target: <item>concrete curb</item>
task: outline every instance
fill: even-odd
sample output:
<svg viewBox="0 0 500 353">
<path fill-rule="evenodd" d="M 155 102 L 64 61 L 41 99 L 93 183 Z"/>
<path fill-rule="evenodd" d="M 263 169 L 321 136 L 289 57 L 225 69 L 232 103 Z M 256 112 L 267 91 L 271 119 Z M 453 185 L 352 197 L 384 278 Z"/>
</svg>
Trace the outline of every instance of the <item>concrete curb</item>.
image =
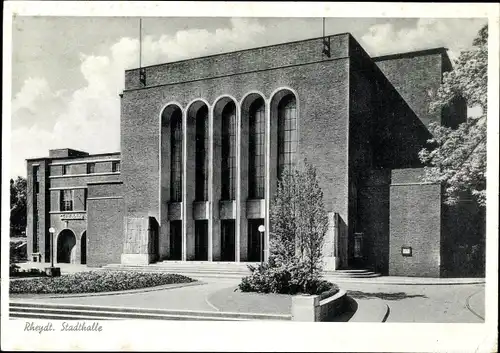
<svg viewBox="0 0 500 353">
<path fill-rule="evenodd" d="M 370 279 L 364 278 L 365 279 L 355 278 L 344 278 L 323 276 L 327 280 L 336 283 L 352 283 L 394 285 L 460 285 L 481 284 L 485 284 L 485 278 L 455 278 L 451 279 L 445 278 L 433 278 L 411 277 L 402 277 L 398 278 L 394 277 L 375 277 Z"/>
<path fill-rule="evenodd" d="M 68 298 L 81 297 L 104 296 L 120 295 L 141 293 L 155 291 L 174 289 L 179 288 L 207 284 L 197 280 L 193 282 L 170 284 L 158 286 L 119 291 L 106 292 L 86 293 L 62 294 L 9 294 L 9 298 L 16 299 L 34 299 L 57 298 Z"/>
<path fill-rule="evenodd" d="M 485 315 L 484 310 L 482 310 L 476 307 L 476 303 L 475 300 L 477 295 L 482 293 L 483 297 L 485 294 L 484 288 L 470 295 L 466 300 L 466 308 L 473 314 L 477 317 L 484 321 L 485 321 Z"/>
<path fill-rule="evenodd" d="M 382 323 L 386 321 L 390 313 L 390 308 L 385 302 L 380 299 L 356 299 L 349 297 L 356 302 L 358 306 L 356 311 L 352 317 L 346 322 L 355 322 L 360 323 L 364 322 L 368 323 L 373 322 Z"/>
</svg>

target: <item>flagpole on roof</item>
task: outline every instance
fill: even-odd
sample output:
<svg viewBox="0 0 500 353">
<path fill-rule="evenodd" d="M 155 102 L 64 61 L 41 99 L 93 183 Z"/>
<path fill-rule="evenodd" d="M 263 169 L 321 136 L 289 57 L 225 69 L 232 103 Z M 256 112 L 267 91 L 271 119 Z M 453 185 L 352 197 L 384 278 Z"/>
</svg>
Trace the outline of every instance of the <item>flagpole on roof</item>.
<svg viewBox="0 0 500 353">
<path fill-rule="evenodd" d="M 144 68 L 142 68 L 142 19 L 140 16 L 139 21 L 139 79 L 140 83 L 144 86 L 146 86 L 146 73 Z"/>
<path fill-rule="evenodd" d="M 323 17 L 322 20 L 322 37 L 323 47 L 322 54 L 328 57 L 329 58 L 331 54 L 330 49 L 330 40 L 329 36 L 327 40 L 326 36 L 325 29 L 325 17 Z"/>
<path fill-rule="evenodd" d="M 142 18 L 140 18 L 139 21 L 139 68 L 142 68 Z"/>
</svg>

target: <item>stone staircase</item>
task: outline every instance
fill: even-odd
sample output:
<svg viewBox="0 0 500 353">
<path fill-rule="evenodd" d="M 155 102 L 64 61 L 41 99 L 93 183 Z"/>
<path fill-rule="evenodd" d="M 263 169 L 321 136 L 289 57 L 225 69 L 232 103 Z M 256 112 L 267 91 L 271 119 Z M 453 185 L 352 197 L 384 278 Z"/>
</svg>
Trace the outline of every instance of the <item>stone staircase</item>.
<svg viewBox="0 0 500 353">
<path fill-rule="evenodd" d="M 103 267 L 103 269 L 108 270 L 151 272 L 163 272 L 180 274 L 194 278 L 230 278 L 239 279 L 250 274 L 248 265 L 258 265 L 258 263 L 248 262 L 207 262 L 191 261 L 187 262 L 177 261 L 163 261 L 147 265 L 136 265 L 110 264 Z M 329 279 L 342 278 L 350 279 L 379 277 L 381 274 L 365 269 L 346 269 L 348 270 L 325 271 L 324 276 Z"/>
<path fill-rule="evenodd" d="M 248 313 L 208 311 L 176 310 L 145 308 L 137 308 L 85 305 L 54 303 L 40 303 L 16 301 L 9 302 L 9 316 L 12 318 L 22 319 L 67 320 L 101 320 L 135 319 L 146 320 L 185 320 L 208 321 L 234 321 L 267 320 L 282 321 L 291 320 L 291 315 Z"/>
</svg>

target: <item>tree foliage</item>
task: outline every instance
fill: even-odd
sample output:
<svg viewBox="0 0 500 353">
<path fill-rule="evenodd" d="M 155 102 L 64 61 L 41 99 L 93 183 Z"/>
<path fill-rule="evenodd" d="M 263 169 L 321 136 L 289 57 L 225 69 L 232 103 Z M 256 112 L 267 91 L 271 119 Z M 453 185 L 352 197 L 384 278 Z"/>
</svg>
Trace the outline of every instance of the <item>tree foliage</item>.
<svg viewBox="0 0 500 353">
<path fill-rule="evenodd" d="M 471 193 L 481 206 L 485 206 L 486 190 L 486 138 L 487 116 L 487 69 L 488 53 L 487 49 L 488 29 L 487 24 L 478 33 L 473 42 L 473 49 L 462 52 L 456 61 L 453 70 L 444 74 L 442 83 L 430 107 L 431 111 L 438 111 L 452 104 L 456 99 L 463 98 L 469 107 L 478 109 L 481 113 L 477 116 L 470 116 L 455 129 L 433 122 L 428 126 L 433 136 L 429 141 L 432 147 L 424 149 L 419 154 L 420 160 L 427 165 L 425 168 L 427 181 L 442 183 L 445 187 L 447 204 L 454 204 L 459 201 L 461 195 Z"/>
<path fill-rule="evenodd" d="M 239 287 L 243 291 L 272 292 L 294 294 L 298 292 L 314 294 L 337 289 L 332 283 L 321 280 L 323 265 L 323 248 L 324 240 L 328 227 L 328 220 L 323 201 L 323 194 L 318 182 L 315 168 L 305 160 L 301 167 L 290 171 L 286 170 L 281 176 L 277 191 L 270 210 L 270 219 L 272 228 L 270 234 L 270 251 L 268 263 L 255 267 L 250 266 L 251 275 L 243 279 Z"/>
<path fill-rule="evenodd" d="M 27 207 L 27 182 L 25 178 L 18 176 L 16 180 L 10 179 L 10 225 L 11 233 L 19 233 L 25 230 L 26 226 L 26 222 L 27 216 L 26 217 Z"/>
<path fill-rule="evenodd" d="M 323 265 L 323 247 L 324 239 L 328 226 L 328 220 L 323 201 L 323 194 L 318 182 L 315 168 L 305 160 L 301 169 L 285 170 L 281 177 L 273 204 L 270 211 L 270 218 L 273 229 L 270 239 L 270 255 L 274 257 L 276 262 L 286 264 L 297 263 L 307 270 L 312 277 L 320 277 Z"/>
</svg>

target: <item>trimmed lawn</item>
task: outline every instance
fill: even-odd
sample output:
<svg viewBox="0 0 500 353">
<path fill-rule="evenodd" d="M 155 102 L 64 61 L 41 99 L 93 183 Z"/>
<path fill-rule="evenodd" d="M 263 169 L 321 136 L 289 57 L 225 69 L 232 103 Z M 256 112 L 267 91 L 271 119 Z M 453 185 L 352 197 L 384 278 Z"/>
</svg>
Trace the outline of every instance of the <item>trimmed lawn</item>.
<svg viewBox="0 0 500 353">
<path fill-rule="evenodd" d="M 11 279 L 9 288 L 11 294 L 20 294 L 24 293 L 37 294 L 59 294 L 92 293 L 118 291 L 152 287 L 170 284 L 183 283 L 188 283 L 196 281 L 188 277 L 176 274 L 117 271 L 90 271 L 65 275 L 60 277 L 25 278 L 21 280 Z"/>
</svg>

